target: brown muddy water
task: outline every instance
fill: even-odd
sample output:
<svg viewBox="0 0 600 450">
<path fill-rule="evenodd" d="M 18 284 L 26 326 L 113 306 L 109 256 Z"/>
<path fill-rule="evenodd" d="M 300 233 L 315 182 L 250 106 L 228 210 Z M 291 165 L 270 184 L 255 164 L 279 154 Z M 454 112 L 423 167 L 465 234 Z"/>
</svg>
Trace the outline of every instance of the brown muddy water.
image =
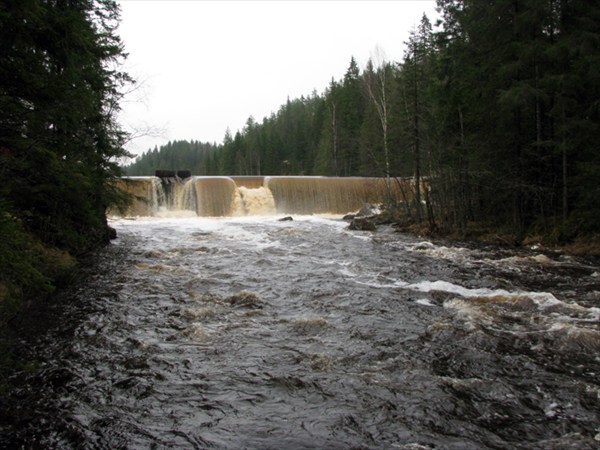
<svg viewBox="0 0 600 450">
<path fill-rule="evenodd" d="M 0 448 L 161 449 L 165 448 L 252 449 L 598 449 L 600 445 L 600 266 L 594 261 L 525 250 L 472 247 L 455 243 L 422 241 L 382 226 L 375 234 L 346 230 L 347 223 L 333 217 L 301 216 L 282 223 L 276 217 L 176 218 L 121 219 L 112 221 L 119 238 L 89 261 L 78 281 L 18 325 L 16 344 L 23 361 L 35 362 L 34 368 L 13 373 L 13 389 L 1 399 Z"/>
</svg>

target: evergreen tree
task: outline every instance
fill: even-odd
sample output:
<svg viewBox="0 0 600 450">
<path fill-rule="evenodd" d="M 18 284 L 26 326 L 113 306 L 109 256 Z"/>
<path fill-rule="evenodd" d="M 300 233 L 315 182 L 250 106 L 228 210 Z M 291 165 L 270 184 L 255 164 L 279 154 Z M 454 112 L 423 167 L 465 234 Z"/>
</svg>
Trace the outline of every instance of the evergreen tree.
<svg viewBox="0 0 600 450">
<path fill-rule="evenodd" d="M 173 171 L 184 170 L 190 170 L 193 175 L 218 175 L 220 170 L 216 155 L 222 149 L 215 144 L 205 143 L 197 141 L 171 141 L 159 148 L 155 146 L 153 150 L 149 150 L 136 158 L 134 162 L 124 168 L 125 173 L 130 176 L 153 176 L 157 170 L 169 170 Z"/>
<path fill-rule="evenodd" d="M 441 58 L 448 62 L 441 76 L 448 84 L 449 97 L 455 105 L 446 111 L 448 118 L 454 115 L 458 120 L 447 120 L 449 134 L 459 137 L 449 152 L 464 155 L 453 171 L 462 186 L 464 216 L 477 205 L 479 214 L 523 231 L 536 224 L 546 229 L 558 224 L 557 218 L 561 217 L 563 224 L 570 217 L 582 219 L 581 226 L 597 227 L 597 222 L 582 218 L 576 211 L 585 211 L 592 204 L 582 201 L 592 184 L 586 182 L 586 189 L 579 190 L 581 180 L 592 180 L 578 170 L 580 155 L 587 168 L 593 168 L 597 152 L 586 150 L 593 148 L 598 129 L 596 123 L 598 90 L 590 69 L 597 66 L 598 52 L 597 4 L 590 2 L 548 0 L 543 2 L 520 0 L 489 3 L 478 1 L 438 1 L 444 16 L 444 29 L 441 35 Z M 465 185 L 472 185 L 475 189 L 464 189 Z"/>
<path fill-rule="evenodd" d="M 414 207 L 417 221 L 422 219 L 422 197 L 421 188 L 422 176 L 425 170 L 424 162 L 428 160 L 431 171 L 431 156 L 434 139 L 431 130 L 436 119 L 432 114 L 433 108 L 432 90 L 434 70 L 435 50 L 431 23 L 424 14 L 418 29 L 411 31 L 403 62 L 400 66 L 400 72 L 398 78 L 399 86 L 397 114 L 396 119 L 401 123 L 398 149 L 410 157 L 401 154 L 399 172 L 407 175 L 411 174 L 414 179 Z"/>
<path fill-rule="evenodd" d="M 359 159 L 359 153 L 360 131 L 365 109 L 365 98 L 360 76 L 361 76 L 357 61 L 352 57 L 342 83 L 339 101 L 339 116 L 340 126 L 339 141 L 341 161 L 341 170 L 340 175 L 347 176 L 358 175 L 360 166 Z"/>
<path fill-rule="evenodd" d="M 115 33 L 118 20 L 118 8 L 116 2 L 107 0 L 60 2 L 33 0 L 27 2 L 5 1 L 0 6 L 0 140 L 3 172 L 6 181 L 1 196 L 7 199 L 14 214 L 22 219 L 27 228 L 40 236 L 44 241 L 65 247 L 77 253 L 105 239 L 104 209 L 116 197 L 107 181 L 118 172 L 115 159 L 125 154 L 122 146 L 124 137 L 116 122 L 121 86 L 131 80 L 116 68 L 116 64 L 123 55 L 121 43 Z"/>
</svg>

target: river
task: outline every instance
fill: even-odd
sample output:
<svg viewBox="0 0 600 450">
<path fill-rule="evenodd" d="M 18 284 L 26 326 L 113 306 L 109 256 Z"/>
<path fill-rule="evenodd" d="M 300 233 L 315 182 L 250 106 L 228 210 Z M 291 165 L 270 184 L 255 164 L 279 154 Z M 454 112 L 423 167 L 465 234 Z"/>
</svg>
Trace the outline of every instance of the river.
<svg viewBox="0 0 600 450">
<path fill-rule="evenodd" d="M 174 448 L 259 449 L 596 449 L 600 447 L 600 267 L 596 261 L 526 249 L 516 250 L 419 239 L 381 225 L 377 232 L 350 231 L 340 217 L 296 216 L 291 222 L 272 217 L 175 218 L 113 219 L 119 238 L 88 261 L 78 280 L 24 320 L 17 344 L 23 359 L 34 363 L 14 376 L 15 388 L 1 407 L 0 447 L 116 449 Z"/>
</svg>

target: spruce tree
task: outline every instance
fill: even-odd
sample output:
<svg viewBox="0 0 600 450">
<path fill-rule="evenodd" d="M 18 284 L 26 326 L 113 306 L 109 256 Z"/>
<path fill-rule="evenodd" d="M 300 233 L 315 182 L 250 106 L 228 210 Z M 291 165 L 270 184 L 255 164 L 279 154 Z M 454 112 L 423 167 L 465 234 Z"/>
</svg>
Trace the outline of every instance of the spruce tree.
<svg viewBox="0 0 600 450">
<path fill-rule="evenodd" d="M 13 213 L 22 219 L 26 227 L 47 242 L 67 248 L 77 254 L 105 240 L 104 210 L 117 194 L 111 190 L 108 182 L 118 171 L 116 159 L 126 154 L 123 149 L 124 136 L 115 120 L 122 86 L 130 81 L 127 75 L 119 71 L 117 64 L 123 56 L 122 44 L 115 32 L 119 16 L 116 2 L 107 0 L 60 2 L 37 0 L 22 2 L 8 0 L 0 5 L 0 140 L 3 174 L 7 182 L 1 191 Z"/>
</svg>

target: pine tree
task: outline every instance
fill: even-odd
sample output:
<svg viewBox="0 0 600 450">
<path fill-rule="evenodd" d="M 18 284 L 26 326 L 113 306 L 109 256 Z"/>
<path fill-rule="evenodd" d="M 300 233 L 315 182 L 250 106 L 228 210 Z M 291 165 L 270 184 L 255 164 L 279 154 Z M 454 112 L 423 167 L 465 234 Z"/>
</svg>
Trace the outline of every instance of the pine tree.
<svg viewBox="0 0 600 450">
<path fill-rule="evenodd" d="M 421 22 L 417 30 L 411 31 L 403 62 L 400 66 L 398 99 L 400 103 L 398 109 L 402 112 L 397 119 L 402 122 L 401 141 L 409 144 L 407 149 L 413 158 L 403 158 L 412 168 L 412 173 L 414 180 L 414 207 L 417 221 L 422 219 L 422 196 L 421 189 L 423 170 L 423 162 L 427 153 L 431 153 L 431 148 L 427 148 L 432 139 L 429 135 L 429 129 L 436 118 L 431 118 L 432 101 L 430 92 L 432 88 L 435 51 L 433 40 L 432 26 L 427 16 L 423 15 Z M 403 173 L 407 173 L 405 168 L 399 167 Z"/>
</svg>

